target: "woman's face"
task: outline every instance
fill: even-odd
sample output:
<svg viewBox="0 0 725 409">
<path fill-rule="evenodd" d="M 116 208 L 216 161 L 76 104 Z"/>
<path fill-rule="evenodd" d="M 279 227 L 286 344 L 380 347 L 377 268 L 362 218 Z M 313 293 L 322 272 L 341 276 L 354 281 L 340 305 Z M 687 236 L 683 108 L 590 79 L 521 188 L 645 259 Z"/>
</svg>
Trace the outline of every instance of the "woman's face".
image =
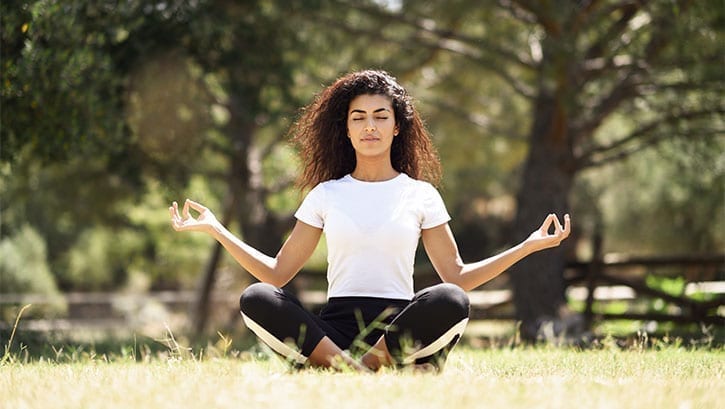
<svg viewBox="0 0 725 409">
<path fill-rule="evenodd" d="M 350 103 L 347 118 L 348 136 L 357 154 L 368 157 L 389 155 L 393 139 L 398 134 L 398 128 L 395 122 L 395 116 L 390 98 L 383 95 L 365 95 L 356 96 Z"/>
</svg>

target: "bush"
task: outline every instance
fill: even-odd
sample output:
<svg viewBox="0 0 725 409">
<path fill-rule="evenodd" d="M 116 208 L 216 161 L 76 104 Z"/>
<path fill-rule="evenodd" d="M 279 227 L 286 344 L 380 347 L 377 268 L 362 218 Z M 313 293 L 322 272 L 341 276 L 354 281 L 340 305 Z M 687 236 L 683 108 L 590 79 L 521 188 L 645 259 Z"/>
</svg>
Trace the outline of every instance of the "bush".
<svg viewBox="0 0 725 409">
<path fill-rule="evenodd" d="M 66 311 L 66 306 L 57 287 L 56 282 L 47 264 L 46 245 L 44 240 L 37 231 L 29 225 L 25 225 L 12 236 L 4 238 L 0 243 L 0 292 L 7 293 L 30 294 L 48 297 L 49 303 L 32 309 L 31 314 L 56 314 Z M 7 321 L 14 319 L 15 305 L 2 304 L 2 318 Z"/>
<path fill-rule="evenodd" d="M 143 252 L 144 240 L 141 235 L 129 230 L 114 231 L 104 227 L 97 226 L 84 231 L 74 245 L 67 254 L 67 268 L 63 273 L 63 282 L 77 290 L 110 290 L 115 289 L 124 284 L 127 278 L 129 269 L 133 264 L 136 257 Z"/>
</svg>

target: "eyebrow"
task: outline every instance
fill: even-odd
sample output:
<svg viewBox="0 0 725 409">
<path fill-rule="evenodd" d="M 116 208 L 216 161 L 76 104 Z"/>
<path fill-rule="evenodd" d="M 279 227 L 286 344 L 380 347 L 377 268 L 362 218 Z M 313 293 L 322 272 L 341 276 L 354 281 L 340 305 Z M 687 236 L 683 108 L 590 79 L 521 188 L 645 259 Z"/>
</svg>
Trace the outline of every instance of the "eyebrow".
<svg viewBox="0 0 725 409">
<path fill-rule="evenodd" d="M 387 108 L 383 107 L 381 108 L 379 108 L 373 111 L 373 114 L 384 111 L 392 112 Z M 359 113 L 363 114 L 367 114 L 367 112 L 363 110 L 359 109 L 355 109 L 351 111 L 350 114 Z"/>
</svg>

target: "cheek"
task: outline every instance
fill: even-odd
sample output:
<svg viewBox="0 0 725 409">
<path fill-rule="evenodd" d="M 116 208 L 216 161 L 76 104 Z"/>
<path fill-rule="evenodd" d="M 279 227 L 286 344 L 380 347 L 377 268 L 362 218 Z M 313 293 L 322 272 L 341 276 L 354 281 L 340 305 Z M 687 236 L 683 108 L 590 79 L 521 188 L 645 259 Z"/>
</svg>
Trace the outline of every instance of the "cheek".
<svg viewBox="0 0 725 409">
<path fill-rule="evenodd" d="M 348 125 L 346 128 L 347 132 L 346 136 L 349 141 L 354 144 L 356 139 L 352 136 L 355 135 L 359 132 L 357 131 L 356 131 L 354 126 L 352 126 Z"/>
</svg>

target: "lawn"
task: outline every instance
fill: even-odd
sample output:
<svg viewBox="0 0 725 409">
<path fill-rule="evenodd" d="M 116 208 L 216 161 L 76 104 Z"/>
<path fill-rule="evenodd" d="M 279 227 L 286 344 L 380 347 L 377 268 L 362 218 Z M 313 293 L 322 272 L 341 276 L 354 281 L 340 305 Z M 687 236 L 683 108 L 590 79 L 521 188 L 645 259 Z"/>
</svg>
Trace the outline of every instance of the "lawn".
<svg viewBox="0 0 725 409">
<path fill-rule="evenodd" d="M 693 349 L 669 344 L 657 347 L 623 349 L 614 345 L 585 350 L 562 347 L 526 347 L 481 349 L 463 346 L 454 350 L 442 374 L 424 374 L 387 370 L 374 374 L 336 373 L 311 369 L 293 372 L 276 358 L 255 352 L 202 354 L 185 354 L 177 352 L 149 354 L 140 358 L 137 354 L 97 355 L 91 352 L 73 353 L 58 351 L 58 359 L 25 360 L 17 353 L 0 365 L 0 408 L 271 408 L 644 408 L 723 408 L 725 356 L 722 348 Z"/>
</svg>

